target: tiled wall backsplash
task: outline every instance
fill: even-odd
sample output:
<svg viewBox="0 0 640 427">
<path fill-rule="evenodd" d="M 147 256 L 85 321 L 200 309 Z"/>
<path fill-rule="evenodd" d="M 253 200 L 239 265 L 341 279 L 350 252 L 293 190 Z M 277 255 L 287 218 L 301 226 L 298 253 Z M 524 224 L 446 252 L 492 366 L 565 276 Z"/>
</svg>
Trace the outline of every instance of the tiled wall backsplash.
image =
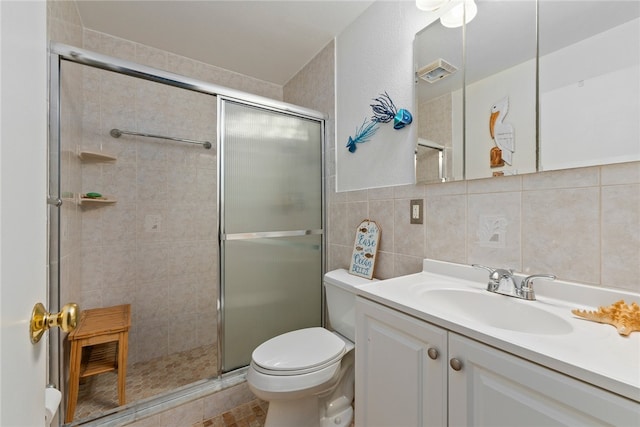
<svg viewBox="0 0 640 427">
<path fill-rule="evenodd" d="M 376 277 L 388 278 L 420 271 L 423 257 L 465 264 L 477 263 L 499 267 L 506 267 L 528 273 L 552 273 L 564 280 L 631 290 L 640 292 L 640 162 L 622 164 L 440 184 L 391 187 L 335 194 L 329 187 L 329 268 L 348 267 L 356 225 L 365 217 L 379 222 L 382 232 Z M 409 224 L 409 203 L 411 199 L 425 199 L 425 219 L 422 225 Z M 487 238 L 486 224 L 495 224 L 496 219 L 502 227 L 502 237 Z"/>
</svg>

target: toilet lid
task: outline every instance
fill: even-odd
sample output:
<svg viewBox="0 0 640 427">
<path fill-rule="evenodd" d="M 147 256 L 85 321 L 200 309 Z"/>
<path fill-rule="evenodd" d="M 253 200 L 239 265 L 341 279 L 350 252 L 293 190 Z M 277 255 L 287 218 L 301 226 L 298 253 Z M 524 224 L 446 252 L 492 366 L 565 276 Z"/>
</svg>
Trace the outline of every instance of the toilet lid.
<svg viewBox="0 0 640 427">
<path fill-rule="evenodd" d="M 319 368 L 340 359 L 345 352 L 345 342 L 324 328 L 314 327 L 289 332 L 275 337 L 265 342 L 256 348 L 252 355 L 253 362 L 261 368 L 284 375 L 299 371 L 307 371 L 311 368 Z"/>
</svg>

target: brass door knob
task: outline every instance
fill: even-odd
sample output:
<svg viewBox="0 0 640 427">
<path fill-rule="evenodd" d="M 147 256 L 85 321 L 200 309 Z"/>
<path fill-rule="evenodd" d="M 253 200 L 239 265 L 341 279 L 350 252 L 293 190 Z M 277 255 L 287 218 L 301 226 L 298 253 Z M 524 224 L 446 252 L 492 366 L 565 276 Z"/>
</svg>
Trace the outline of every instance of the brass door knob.
<svg viewBox="0 0 640 427">
<path fill-rule="evenodd" d="M 37 303 L 33 309 L 30 324 L 30 339 L 33 344 L 38 343 L 45 331 L 52 327 L 59 327 L 65 332 L 71 332 L 77 327 L 79 309 L 77 304 L 71 303 L 64 305 L 59 313 L 48 313 L 42 303 Z"/>
</svg>

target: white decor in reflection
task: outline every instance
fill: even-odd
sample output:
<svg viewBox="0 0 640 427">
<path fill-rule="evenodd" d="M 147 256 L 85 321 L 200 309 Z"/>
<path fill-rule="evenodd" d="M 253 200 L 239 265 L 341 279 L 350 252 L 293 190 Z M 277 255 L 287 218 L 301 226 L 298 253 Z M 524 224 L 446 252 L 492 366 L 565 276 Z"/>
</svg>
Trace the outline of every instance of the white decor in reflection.
<svg viewBox="0 0 640 427">
<path fill-rule="evenodd" d="M 449 28 L 454 28 L 462 26 L 463 22 L 468 23 L 477 15 L 477 6 L 473 0 L 464 0 L 464 1 L 455 6 L 440 18 L 442 25 Z"/>
<path fill-rule="evenodd" d="M 416 7 L 421 10 L 428 11 L 433 11 L 437 10 L 442 6 L 450 1 L 451 0 L 416 0 Z"/>
<path fill-rule="evenodd" d="M 490 122 L 490 134 L 500 152 L 498 164 L 494 164 L 494 158 L 492 154 L 491 159 L 491 167 L 503 166 L 502 160 L 509 165 L 513 165 L 513 153 L 515 152 L 514 129 L 511 123 L 505 123 L 504 121 L 509 109 L 509 97 L 504 97 L 491 107 Z"/>
</svg>

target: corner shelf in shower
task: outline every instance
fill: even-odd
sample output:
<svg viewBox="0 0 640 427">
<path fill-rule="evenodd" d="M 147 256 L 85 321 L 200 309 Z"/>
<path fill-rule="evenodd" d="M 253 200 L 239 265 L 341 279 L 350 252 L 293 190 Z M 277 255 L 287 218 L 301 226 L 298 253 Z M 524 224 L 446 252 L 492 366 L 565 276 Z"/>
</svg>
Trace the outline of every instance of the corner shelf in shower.
<svg viewBox="0 0 640 427">
<path fill-rule="evenodd" d="M 85 150 L 78 147 L 77 154 L 82 161 L 97 162 L 111 162 L 117 160 L 116 156 L 100 151 Z M 116 199 L 112 196 L 105 196 L 98 198 L 92 198 L 86 197 L 82 194 L 80 194 L 78 204 L 86 206 L 96 206 L 114 204 L 116 203 Z"/>
<path fill-rule="evenodd" d="M 95 206 L 107 204 L 114 204 L 118 201 L 112 196 L 105 196 L 101 198 L 93 198 L 83 197 L 81 194 L 79 201 L 79 205 Z"/>
<path fill-rule="evenodd" d="M 82 161 L 88 161 L 101 162 L 114 161 L 117 159 L 115 156 L 99 151 L 82 150 L 78 150 L 78 155 Z"/>
</svg>

